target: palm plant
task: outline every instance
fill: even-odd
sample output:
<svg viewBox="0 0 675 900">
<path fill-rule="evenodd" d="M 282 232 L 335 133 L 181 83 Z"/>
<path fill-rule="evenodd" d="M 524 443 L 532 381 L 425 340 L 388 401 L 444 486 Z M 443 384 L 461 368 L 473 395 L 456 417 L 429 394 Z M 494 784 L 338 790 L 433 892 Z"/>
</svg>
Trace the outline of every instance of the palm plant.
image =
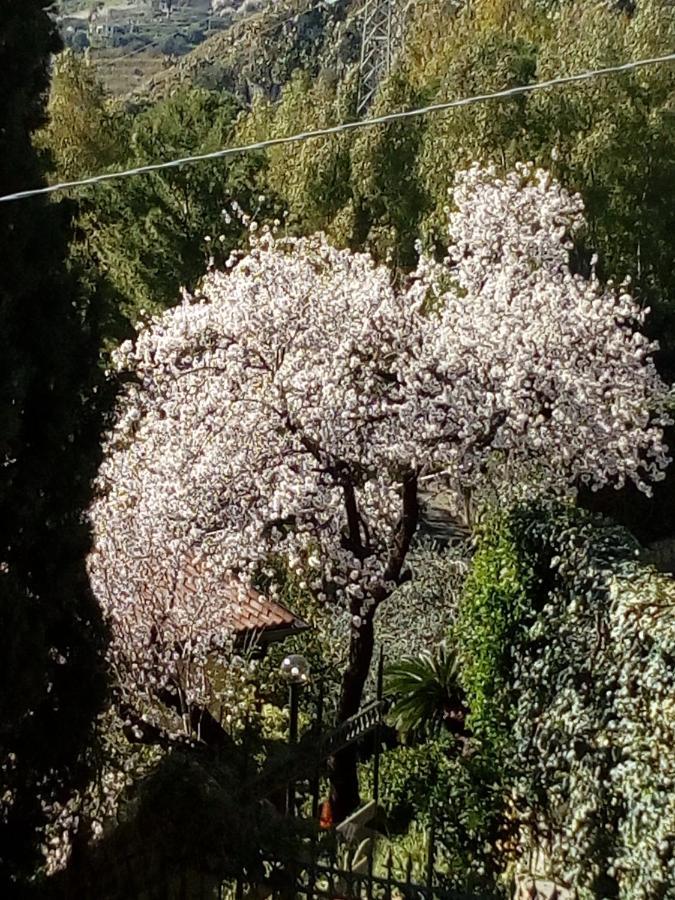
<svg viewBox="0 0 675 900">
<path fill-rule="evenodd" d="M 467 710 L 464 701 L 464 693 L 459 684 L 457 660 L 443 641 L 433 652 L 425 651 L 416 656 L 406 656 L 386 669 L 384 677 L 384 691 L 392 700 L 390 716 L 397 730 L 407 736 L 418 738 L 429 737 L 445 730 L 458 735 L 464 735 L 464 722 Z"/>
</svg>

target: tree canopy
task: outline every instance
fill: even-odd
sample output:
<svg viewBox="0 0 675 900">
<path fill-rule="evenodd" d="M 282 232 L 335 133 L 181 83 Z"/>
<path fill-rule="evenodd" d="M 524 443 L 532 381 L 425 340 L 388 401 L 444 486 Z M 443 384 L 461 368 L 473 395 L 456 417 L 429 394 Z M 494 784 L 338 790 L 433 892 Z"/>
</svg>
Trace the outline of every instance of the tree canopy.
<svg viewBox="0 0 675 900">
<path fill-rule="evenodd" d="M 343 719 L 357 711 L 372 656 L 374 613 L 404 579 L 408 551 L 419 520 L 419 480 L 458 487 L 473 484 L 494 451 L 511 461 L 537 459 L 564 483 L 582 478 L 596 485 L 658 479 L 669 461 L 662 442 L 665 390 L 651 359 L 652 345 L 635 329 L 644 317 L 630 295 L 571 272 L 569 235 L 582 226 L 582 203 L 541 171 L 523 164 L 502 180 L 493 169 L 471 168 L 456 179 L 447 266 L 425 257 L 407 286 L 395 288 L 389 271 L 367 255 L 333 248 L 322 235 L 298 239 L 252 230 L 252 248 L 206 276 L 198 295 L 158 317 L 115 354 L 118 367 L 134 376 L 121 402 L 100 475 L 102 495 L 91 511 L 97 541 L 89 563 L 95 591 L 112 624 L 112 660 L 129 693 L 179 685 L 187 705 L 210 680 L 208 659 L 223 646 L 227 617 L 225 585 L 246 584 L 279 555 L 322 602 L 341 603 L 351 618 L 350 664 L 344 674 L 339 714 Z M 357 800 L 354 781 L 342 783 L 341 810 L 348 813 Z M 180 585 L 196 560 L 199 578 L 191 574 L 189 597 Z"/>
</svg>

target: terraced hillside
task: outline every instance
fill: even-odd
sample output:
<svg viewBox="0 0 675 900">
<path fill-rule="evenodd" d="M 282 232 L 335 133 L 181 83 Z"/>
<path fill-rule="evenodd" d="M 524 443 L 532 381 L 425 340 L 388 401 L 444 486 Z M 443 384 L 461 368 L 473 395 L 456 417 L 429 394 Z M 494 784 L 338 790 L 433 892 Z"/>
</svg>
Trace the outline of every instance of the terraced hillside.
<svg viewBox="0 0 675 900">
<path fill-rule="evenodd" d="M 87 51 L 97 68 L 99 76 L 107 92 L 115 96 L 124 96 L 144 88 L 155 76 L 215 34 L 243 24 L 259 16 L 273 0 L 172 0 L 170 8 L 167 0 L 63 0 L 58 9 L 58 19 L 65 46 L 80 51 Z"/>
</svg>

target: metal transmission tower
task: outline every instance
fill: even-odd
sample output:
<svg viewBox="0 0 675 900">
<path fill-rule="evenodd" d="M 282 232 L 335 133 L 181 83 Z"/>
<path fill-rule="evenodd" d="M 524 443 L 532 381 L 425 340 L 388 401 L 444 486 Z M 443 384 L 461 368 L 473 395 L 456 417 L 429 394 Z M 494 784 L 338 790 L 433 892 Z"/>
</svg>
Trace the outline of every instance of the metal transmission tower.
<svg viewBox="0 0 675 900">
<path fill-rule="evenodd" d="M 365 0 L 363 11 L 362 42 L 361 49 L 359 90 L 357 114 L 362 115 L 368 108 L 382 79 L 388 75 L 397 55 L 403 44 L 406 14 L 412 0 Z"/>
</svg>

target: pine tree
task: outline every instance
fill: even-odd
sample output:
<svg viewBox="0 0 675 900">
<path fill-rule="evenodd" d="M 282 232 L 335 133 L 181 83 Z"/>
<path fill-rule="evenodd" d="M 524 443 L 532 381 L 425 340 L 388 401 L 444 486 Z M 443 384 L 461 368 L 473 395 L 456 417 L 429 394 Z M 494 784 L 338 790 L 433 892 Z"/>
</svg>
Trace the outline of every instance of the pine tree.
<svg viewBox="0 0 675 900">
<path fill-rule="evenodd" d="M 75 281 L 66 264 L 70 214 L 69 205 L 38 199 L 0 203 L 0 459 L 0 813 L 0 886 L 24 897 L 26 880 L 40 863 L 40 835 L 51 803 L 64 800 L 84 775 L 83 754 L 103 689 L 100 662 L 103 641 L 100 616 L 89 590 L 83 562 L 90 539 L 82 514 L 87 505 L 98 443 L 98 344 L 91 300 L 75 289 Z M 0 194 L 42 184 L 43 161 L 32 146 L 31 136 L 43 122 L 51 56 L 59 50 L 59 39 L 48 0 L 1 0 L 0 5 L 0 70 L 4 73 L 0 101 Z"/>
</svg>

